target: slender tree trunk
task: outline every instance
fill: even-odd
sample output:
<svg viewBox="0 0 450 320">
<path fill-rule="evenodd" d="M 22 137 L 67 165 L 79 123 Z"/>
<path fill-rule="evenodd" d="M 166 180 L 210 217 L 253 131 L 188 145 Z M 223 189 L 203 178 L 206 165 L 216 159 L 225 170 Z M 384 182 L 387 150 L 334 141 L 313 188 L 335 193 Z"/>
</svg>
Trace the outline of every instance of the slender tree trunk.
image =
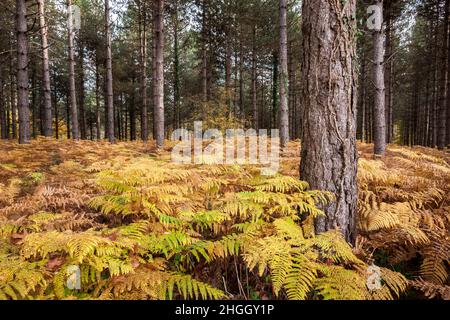
<svg viewBox="0 0 450 320">
<path fill-rule="evenodd" d="M 373 72 L 373 81 L 375 88 L 374 124 L 374 154 L 380 156 L 384 156 L 386 151 L 386 131 L 385 108 L 385 93 L 384 70 L 384 46 L 383 27 L 381 23 L 378 30 L 374 30 L 373 41 L 373 52 L 374 56 L 373 61 L 374 61 Z M 383 11 L 383 0 L 376 0 L 374 4 L 378 7 L 381 15 Z"/>
<path fill-rule="evenodd" d="M 356 78 L 354 68 L 356 64 L 355 43 L 356 20 L 353 18 L 356 11 L 356 0 L 348 0 L 344 6 L 340 0 L 310 0 L 303 2 L 303 15 L 302 28 L 303 32 L 302 81 L 303 131 L 302 137 L 301 178 L 309 183 L 312 189 L 330 191 L 336 195 L 336 200 L 324 207 L 326 217 L 318 217 L 316 223 L 316 231 L 320 233 L 332 229 L 339 228 L 347 240 L 352 243 L 355 239 L 355 220 L 357 212 L 357 161 L 356 138 Z"/>
<path fill-rule="evenodd" d="M 10 63 L 10 96 L 11 114 L 12 139 L 17 139 L 17 110 L 16 97 L 17 95 L 15 90 L 17 87 L 14 80 L 14 75 L 17 74 L 17 70 L 14 70 L 13 55 L 13 48 L 11 44 Z"/>
<path fill-rule="evenodd" d="M 100 102 L 100 69 L 100 63 L 97 50 L 96 51 L 95 64 L 96 68 L 95 71 L 96 75 L 95 88 L 96 110 L 96 136 L 97 140 L 101 140 L 101 122 L 100 107 L 101 109 Z"/>
<path fill-rule="evenodd" d="M 278 77 L 279 73 L 278 68 L 279 63 L 278 56 L 276 52 L 273 52 L 273 65 L 272 69 L 273 75 L 272 73 L 273 78 L 272 85 L 272 121 L 271 125 L 274 129 L 278 124 L 279 107 L 278 98 Z"/>
<path fill-rule="evenodd" d="M 154 0 L 154 10 L 155 28 L 154 32 L 155 52 L 155 68 L 153 77 L 154 93 L 154 127 L 156 144 L 158 148 L 162 148 L 164 145 L 164 131 L 165 127 L 164 122 L 164 15 L 164 0 Z"/>
<path fill-rule="evenodd" d="M 179 29 L 178 6 L 178 0 L 175 0 L 174 21 L 174 71 L 173 69 L 174 75 L 174 89 L 173 87 L 174 93 L 174 128 L 180 128 L 180 97 L 181 99 L 180 90 L 180 71 L 179 50 L 178 29 Z"/>
<path fill-rule="evenodd" d="M 105 0 L 105 20 L 106 46 L 106 90 L 106 98 L 108 126 L 108 132 L 107 136 L 110 143 L 115 143 L 114 118 L 113 92 L 113 86 L 112 63 L 112 47 L 110 25 L 110 11 L 109 0 Z"/>
<path fill-rule="evenodd" d="M 392 36 L 393 32 L 392 23 L 392 6 L 390 1 L 387 1 L 386 16 L 386 35 L 385 70 L 385 103 L 386 139 L 386 143 L 391 143 L 392 139 L 392 128 L 391 117 L 393 105 L 393 80 L 392 82 L 393 71 L 392 44 Z"/>
<path fill-rule="evenodd" d="M 202 5 L 202 95 L 203 103 L 206 103 L 208 100 L 208 75 L 207 70 L 208 72 L 207 53 L 207 11 L 207 0 L 203 0 Z M 206 108 L 204 104 L 203 109 Z M 205 120 L 207 119 L 202 119 Z"/>
<path fill-rule="evenodd" d="M 69 84 L 71 113 L 72 129 L 72 138 L 75 140 L 79 140 L 79 132 L 78 113 L 76 93 L 75 80 L 75 71 L 74 48 L 74 36 L 73 23 L 72 4 L 72 0 L 67 0 L 68 24 L 68 44 L 69 66 Z M 69 122 L 68 125 L 69 128 Z"/>
<path fill-rule="evenodd" d="M 148 125 L 147 84 L 147 61 L 148 57 L 147 42 L 147 15 L 145 7 L 145 0 L 143 4 L 140 0 L 138 0 L 139 26 L 140 50 L 140 77 L 141 111 L 141 138 L 144 142 L 148 141 L 148 132 L 149 128 Z"/>
<path fill-rule="evenodd" d="M 289 140 L 289 118 L 288 99 L 287 95 L 289 90 L 288 87 L 288 75 L 287 42 L 287 0 L 279 0 L 279 11 L 280 19 L 279 17 L 280 29 L 280 118 L 279 122 L 280 128 L 280 144 L 282 148 L 286 147 Z"/>
<path fill-rule="evenodd" d="M 19 144 L 26 144 L 30 142 L 30 124 L 29 93 L 28 83 L 29 79 L 28 72 L 28 50 L 27 27 L 27 22 L 26 18 L 27 14 L 26 0 L 16 0 L 16 12 L 17 48 L 17 84 L 19 123 Z"/>
<path fill-rule="evenodd" d="M 252 103 L 253 123 L 253 127 L 255 130 L 259 130 L 258 117 L 257 93 L 257 61 L 256 42 L 257 30 L 256 23 L 253 27 L 252 50 L 252 91 L 251 89 L 252 95 Z"/>
<path fill-rule="evenodd" d="M 48 29 L 45 20 L 45 15 L 44 0 L 38 0 L 39 20 L 40 30 L 41 34 L 42 56 L 42 84 L 44 95 L 44 106 L 43 129 L 43 135 L 47 137 L 51 137 L 53 135 L 52 130 L 52 106 L 51 89 L 50 80 L 49 61 L 48 38 Z"/>
<path fill-rule="evenodd" d="M 4 90 L 3 71 L 1 67 L 0 68 L 0 125 L 1 131 L 0 138 L 2 139 L 6 139 L 8 138 L 7 133 L 7 129 L 6 112 L 4 94 Z"/>
<path fill-rule="evenodd" d="M 440 81 L 441 85 L 440 90 L 439 104 L 437 109 L 438 117 L 437 126 L 438 124 L 437 143 L 439 150 L 444 150 L 446 146 L 446 133 L 447 93 L 448 71 L 448 60 L 449 38 L 449 26 L 450 0 L 445 0 L 445 10 L 443 26 L 444 30 L 442 44 L 443 42 L 440 71 L 441 69 L 441 77 Z"/>
<path fill-rule="evenodd" d="M 78 89 L 79 93 L 79 99 L 78 103 L 79 107 L 79 115 L 80 135 L 82 140 L 87 140 L 87 126 L 85 106 L 85 82 L 84 59 L 84 47 L 83 40 L 79 40 L 79 53 L 78 57 L 79 61 L 78 65 L 79 71 L 79 85 Z"/>
<path fill-rule="evenodd" d="M 362 58 L 361 77 L 360 85 L 361 95 L 361 140 L 364 144 L 367 141 L 366 136 L 366 81 L 365 83 L 366 77 L 366 56 L 364 51 Z"/>
<path fill-rule="evenodd" d="M 232 71 L 232 56 L 231 29 L 231 23 L 225 26 L 225 84 L 226 102 L 230 116 L 233 112 L 232 107 L 231 79 Z M 229 5 L 227 5 L 226 11 L 228 21 L 231 21 L 231 17 L 229 12 L 230 10 Z"/>
</svg>

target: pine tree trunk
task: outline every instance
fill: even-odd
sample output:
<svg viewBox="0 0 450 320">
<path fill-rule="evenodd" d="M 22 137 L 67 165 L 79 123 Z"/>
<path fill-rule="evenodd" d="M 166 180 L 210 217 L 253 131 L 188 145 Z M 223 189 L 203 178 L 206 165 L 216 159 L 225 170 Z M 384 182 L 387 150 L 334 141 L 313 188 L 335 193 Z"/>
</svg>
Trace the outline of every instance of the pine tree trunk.
<svg viewBox="0 0 450 320">
<path fill-rule="evenodd" d="M 289 140 L 289 121 L 288 98 L 287 96 L 288 92 L 288 70 L 287 47 L 287 0 L 280 0 L 279 2 L 280 44 L 280 117 L 279 121 L 280 129 L 280 145 L 282 148 L 286 147 Z"/>
<path fill-rule="evenodd" d="M 113 86 L 112 63 L 112 47 L 110 25 L 110 11 L 109 0 L 105 0 L 105 20 L 106 46 L 106 102 L 107 110 L 108 130 L 107 135 L 110 143 L 115 143 L 115 133 L 114 116 L 113 93 Z"/>
<path fill-rule="evenodd" d="M 16 95 L 16 91 L 15 89 L 16 87 L 14 83 L 14 74 L 13 57 L 12 53 L 13 51 L 11 47 L 10 60 L 10 94 L 11 116 L 11 121 L 12 137 L 13 139 L 17 139 L 17 112 Z"/>
<path fill-rule="evenodd" d="M 385 68 L 385 112 L 386 130 L 386 142 L 391 144 L 392 140 L 392 126 L 393 126 L 391 117 L 392 113 L 393 103 L 393 83 L 392 79 L 393 73 L 393 68 L 392 47 L 392 36 L 393 32 L 392 23 L 392 13 L 391 2 L 388 1 L 386 11 L 386 37 Z"/>
<path fill-rule="evenodd" d="M 165 129 L 164 120 L 164 15 L 163 17 L 164 9 L 164 0 L 154 0 L 154 18 L 155 28 L 154 32 L 155 62 L 155 67 L 153 76 L 154 94 L 154 126 L 156 146 L 161 149 L 164 145 L 164 127 Z"/>
<path fill-rule="evenodd" d="M 373 59 L 374 63 L 373 70 L 373 81 L 375 88 L 374 124 L 374 154 L 380 156 L 384 156 L 386 149 L 386 131 L 385 108 L 385 93 L 384 70 L 384 47 L 383 26 L 381 25 L 380 29 L 374 31 L 373 38 Z M 378 6 L 381 16 L 383 11 L 383 0 L 376 0 L 374 5 Z"/>
<path fill-rule="evenodd" d="M 177 129 L 181 127 L 180 120 L 181 122 L 180 115 L 180 100 L 181 96 L 180 91 L 180 72 L 179 49 L 179 41 L 178 36 L 179 28 L 178 5 L 178 0 L 175 0 L 174 18 L 174 71 L 173 69 L 174 75 L 174 89 L 173 87 L 174 93 L 174 128 Z"/>
<path fill-rule="evenodd" d="M 96 49 L 95 66 L 96 66 L 95 71 L 96 78 L 95 82 L 95 86 L 96 112 L 96 136 L 97 140 L 101 140 L 101 126 L 100 105 L 100 63 L 97 50 Z"/>
<path fill-rule="evenodd" d="M 19 126 L 19 144 L 26 144 L 30 142 L 30 121 L 29 96 L 28 80 L 29 82 L 28 69 L 28 50 L 27 27 L 27 22 L 26 18 L 27 14 L 26 0 L 16 0 L 16 12 L 17 48 L 17 86 L 18 100 Z"/>
<path fill-rule="evenodd" d="M 44 0 L 38 0 L 39 18 L 40 30 L 41 34 L 42 56 L 42 84 L 44 95 L 44 108 L 43 131 L 43 135 L 47 137 L 51 137 L 53 133 L 52 132 L 52 104 L 51 89 L 50 80 L 49 61 L 48 38 L 48 29 L 45 20 L 45 15 Z"/>
<path fill-rule="evenodd" d="M 440 70 L 441 70 L 440 85 L 441 83 L 440 90 L 439 104 L 437 109 L 438 115 L 438 119 L 437 123 L 438 127 L 437 140 L 437 145 L 440 150 L 444 150 L 446 146 L 446 132 L 447 94 L 448 72 L 448 65 L 449 33 L 449 20 L 450 0 L 445 0 L 445 11 L 443 25 L 443 35 L 442 44 L 443 42 Z"/>
<path fill-rule="evenodd" d="M 78 55 L 79 63 L 78 61 L 79 79 L 79 84 L 78 88 L 79 94 L 79 98 L 78 102 L 79 108 L 79 115 L 80 135 L 82 140 L 86 140 L 87 136 L 87 126 L 85 106 L 85 82 L 84 59 L 84 45 L 82 40 L 79 40 L 79 50 Z"/>
<path fill-rule="evenodd" d="M 74 48 L 74 36 L 73 23 L 72 4 L 72 0 L 67 0 L 68 24 L 68 44 L 69 66 L 69 80 L 70 102 L 71 110 L 70 114 L 72 123 L 72 138 L 75 140 L 79 140 L 79 132 L 78 113 L 76 93 L 75 80 L 75 71 Z"/>
<path fill-rule="evenodd" d="M 335 194 L 337 200 L 324 207 L 326 217 L 318 217 L 316 223 L 316 232 L 321 233 L 331 229 L 339 228 L 347 240 L 352 243 L 355 239 L 355 221 L 357 210 L 357 161 L 356 138 L 356 77 L 354 68 L 356 64 L 355 41 L 356 22 L 353 18 L 356 11 L 356 0 L 347 0 L 343 6 L 340 0 L 311 0 L 303 2 L 303 19 L 302 23 L 303 37 L 301 104 L 303 108 L 303 125 L 301 165 L 301 179 L 309 182 L 312 189 L 326 190 Z"/>
<path fill-rule="evenodd" d="M 203 0 L 202 5 L 202 72 L 201 76 L 202 80 L 202 102 L 205 103 L 208 101 L 208 76 L 207 71 L 208 67 L 207 58 L 207 11 L 206 13 L 207 7 L 207 0 Z M 205 108 L 205 106 L 202 107 Z M 205 120 L 207 119 L 202 119 Z"/>
<path fill-rule="evenodd" d="M 273 52 L 272 71 L 272 78 L 273 76 L 272 83 L 272 120 L 271 127 L 274 128 L 278 126 L 279 107 L 278 96 L 278 77 L 279 73 L 278 69 L 279 63 L 278 56 L 276 52 Z"/>
<path fill-rule="evenodd" d="M 141 113 L 141 138 L 144 142 L 148 141 L 148 134 L 149 130 L 148 123 L 147 86 L 147 61 L 148 57 L 147 40 L 147 15 L 145 5 L 139 0 L 138 0 L 139 30 L 140 52 L 140 85 Z"/>
<path fill-rule="evenodd" d="M 257 94 L 257 62 L 256 43 L 257 29 L 256 25 L 253 26 L 252 51 L 252 81 L 251 85 L 252 87 L 251 91 L 252 97 L 253 129 L 258 130 L 259 129 L 258 118 Z"/>
<path fill-rule="evenodd" d="M 3 71 L 1 67 L 0 68 L 0 130 L 0 138 L 3 139 L 7 139 L 7 125 L 5 107 L 4 90 Z"/>
</svg>

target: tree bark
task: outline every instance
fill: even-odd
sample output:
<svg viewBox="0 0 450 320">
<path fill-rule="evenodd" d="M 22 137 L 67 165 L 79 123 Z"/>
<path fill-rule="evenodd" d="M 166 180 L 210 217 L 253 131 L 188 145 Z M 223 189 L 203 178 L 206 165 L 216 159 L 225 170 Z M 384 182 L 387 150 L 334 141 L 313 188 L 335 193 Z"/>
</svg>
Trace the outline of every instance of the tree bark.
<svg viewBox="0 0 450 320">
<path fill-rule="evenodd" d="M 19 144 L 26 144 L 30 142 L 30 124 L 29 93 L 28 83 L 29 79 L 28 70 L 28 50 L 27 27 L 27 22 L 26 18 L 27 14 L 26 0 L 16 0 L 16 12 L 17 48 L 17 84 L 18 102 L 19 124 Z"/>
<path fill-rule="evenodd" d="M 68 44 L 69 66 L 69 84 L 71 113 L 72 137 L 73 140 L 79 140 L 79 134 L 78 111 L 76 94 L 75 77 L 75 71 L 74 48 L 74 36 L 73 23 L 72 4 L 72 0 L 67 0 L 68 26 Z"/>
<path fill-rule="evenodd" d="M 280 118 L 279 122 L 280 128 L 280 145 L 282 148 L 286 147 L 289 140 L 289 118 L 288 99 L 287 95 L 289 90 L 288 87 L 288 70 L 287 47 L 287 0 L 281 0 L 279 1 L 280 45 Z"/>
<path fill-rule="evenodd" d="M 148 122 L 147 87 L 147 61 L 148 57 L 147 40 L 147 14 L 145 8 L 145 1 L 144 4 L 139 0 L 138 1 L 139 27 L 140 51 L 140 76 L 141 110 L 141 138 L 144 142 L 148 141 L 148 129 L 149 131 Z"/>
<path fill-rule="evenodd" d="M 441 83 L 440 91 L 439 104 L 437 109 L 438 115 L 438 119 L 437 123 L 438 127 L 437 140 L 437 145 L 439 150 L 444 150 L 446 146 L 446 132 L 447 102 L 447 98 L 448 70 L 448 59 L 449 37 L 449 26 L 450 0 L 445 0 L 445 11 L 443 25 L 443 32 L 441 64 L 440 68 L 441 72 L 440 85 Z"/>
<path fill-rule="evenodd" d="M 1 67 L 0 68 L 0 129 L 1 127 L 0 133 L 1 131 L 0 138 L 2 139 L 6 139 L 8 138 L 7 133 L 7 122 L 5 104 L 4 94 L 4 90 L 3 71 Z"/>
<path fill-rule="evenodd" d="M 85 82 L 84 59 L 84 48 L 83 39 L 79 39 L 78 63 L 79 77 L 79 84 L 78 88 L 79 94 L 79 98 L 78 102 L 79 108 L 79 122 L 80 136 L 82 140 L 87 140 L 87 126 L 85 106 Z"/>
<path fill-rule="evenodd" d="M 380 156 L 384 156 L 386 151 L 386 129 L 385 106 L 385 92 L 384 69 L 384 35 L 382 23 L 379 30 L 375 30 L 373 36 L 373 64 L 374 62 L 373 71 L 373 81 L 375 89 L 374 124 L 374 154 Z M 376 0 L 374 4 L 378 7 L 381 15 L 383 11 L 383 0 Z"/>
<path fill-rule="evenodd" d="M 39 18 L 40 30 L 41 34 L 42 56 L 42 84 L 44 96 L 44 108 L 43 131 L 43 135 L 50 138 L 53 134 L 52 129 L 52 104 L 51 89 L 50 78 L 49 61 L 48 38 L 48 30 L 47 25 L 45 19 L 45 13 L 44 0 L 38 0 Z"/>
<path fill-rule="evenodd" d="M 154 18 L 155 28 L 154 33 L 155 61 L 155 65 L 153 77 L 154 93 L 154 127 L 156 144 L 157 148 L 162 148 L 164 145 L 164 127 L 165 129 L 164 120 L 164 15 L 164 0 L 154 0 Z"/>
<path fill-rule="evenodd" d="M 323 208 L 327 216 L 316 218 L 316 232 L 321 233 L 331 229 L 339 228 L 348 242 L 355 241 L 355 220 L 357 212 L 357 160 L 356 137 L 356 99 L 355 50 L 355 40 L 356 22 L 354 18 L 356 10 L 356 0 L 347 0 L 344 5 L 340 0 L 310 0 L 303 2 L 303 19 L 302 23 L 303 37 L 301 104 L 303 108 L 303 122 L 301 168 L 301 179 L 309 182 L 312 189 L 325 190 L 334 193 L 337 199 Z"/>
<path fill-rule="evenodd" d="M 179 49 L 179 42 L 178 35 L 179 29 L 178 4 L 178 0 L 175 0 L 174 18 L 174 71 L 173 69 L 174 75 L 174 88 L 173 86 L 174 94 L 174 129 L 180 128 L 180 97 L 181 99 L 180 90 L 180 72 Z"/>
<path fill-rule="evenodd" d="M 106 99 L 107 110 L 108 128 L 108 132 L 107 136 L 110 143 L 115 143 L 114 118 L 113 92 L 113 86 L 112 63 L 112 44 L 110 26 L 110 11 L 109 0 L 105 0 L 105 24 L 106 42 L 107 40 L 106 47 Z"/>
<path fill-rule="evenodd" d="M 259 130 L 258 116 L 257 93 L 257 60 L 256 43 L 257 29 L 256 25 L 253 26 L 252 53 L 252 92 L 252 103 L 253 123 L 253 127 L 255 130 Z"/>
</svg>

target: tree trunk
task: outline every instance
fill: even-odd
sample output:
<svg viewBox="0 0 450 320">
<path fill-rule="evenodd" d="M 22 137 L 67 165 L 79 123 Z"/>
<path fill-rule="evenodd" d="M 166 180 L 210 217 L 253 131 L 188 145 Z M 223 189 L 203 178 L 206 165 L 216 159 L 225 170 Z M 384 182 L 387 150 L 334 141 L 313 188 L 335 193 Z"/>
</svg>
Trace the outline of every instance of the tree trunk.
<svg viewBox="0 0 450 320">
<path fill-rule="evenodd" d="M 279 121 L 280 129 L 280 145 L 282 148 L 286 147 L 289 140 L 289 121 L 288 98 L 287 96 L 288 92 L 288 71 L 287 48 L 287 0 L 279 0 L 279 11 L 280 19 L 279 17 L 280 29 L 280 117 Z"/>
<path fill-rule="evenodd" d="M 154 0 L 154 18 L 155 28 L 154 32 L 155 52 L 155 67 L 153 76 L 154 94 L 154 126 L 156 146 L 161 149 L 164 145 L 164 68 L 164 0 Z"/>
<path fill-rule="evenodd" d="M 253 44 L 252 53 L 252 103 L 253 123 L 253 127 L 255 130 L 259 130 L 258 117 L 257 93 L 257 61 L 256 44 L 257 28 L 255 24 L 253 27 L 253 31 L 252 46 Z"/>
<path fill-rule="evenodd" d="M 12 138 L 17 140 L 17 115 L 16 92 L 15 88 L 17 88 L 17 87 L 14 83 L 14 74 L 18 71 L 14 72 L 13 59 L 13 53 L 12 55 L 13 50 L 11 46 L 10 63 L 10 94 L 11 116 Z"/>
<path fill-rule="evenodd" d="M 47 137 L 51 137 L 53 133 L 52 132 L 52 104 L 51 89 L 50 80 L 49 61 L 48 38 L 48 29 L 45 20 L 45 15 L 44 0 L 38 0 L 39 20 L 41 36 L 42 54 L 42 84 L 44 95 L 44 106 L 43 129 L 43 135 Z"/>
<path fill-rule="evenodd" d="M 105 24 L 106 42 L 107 40 L 106 47 L 106 99 L 107 111 L 108 127 L 108 131 L 107 135 L 110 143 L 115 143 L 114 118 L 113 92 L 112 57 L 112 47 L 110 25 L 110 11 L 109 0 L 105 0 Z"/>
<path fill-rule="evenodd" d="M 79 41 L 79 53 L 78 57 L 79 61 L 78 65 L 79 75 L 79 84 L 78 88 L 79 94 L 79 99 L 78 103 L 79 107 L 79 115 L 80 135 L 82 140 L 86 140 L 87 136 L 87 126 L 85 106 L 85 82 L 84 59 L 84 46 L 83 41 L 81 38 Z"/>
<path fill-rule="evenodd" d="M 442 44 L 443 42 L 441 61 L 441 77 L 440 81 L 441 85 L 440 90 L 439 104 L 437 109 L 438 115 L 438 119 L 437 123 L 438 127 L 437 140 L 437 145 L 440 150 L 444 150 L 446 146 L 446 133 L 447 93 L 448 71 L 448 64 L 449 32 L 449 13 L 450 0 L 445 0 L 445 11 L 443 25 L 444 28 Z"/>
<path fill-rule="evenodd" d="M 178 0 L 175 0 L 174 21 L 174 71 L 173 69 L 174 75 L 174 107 L 174 129 L 180 128 L 180 97 L 181 99 L 180 90 L 180 71 L 179 50 L 178 29 L 179 29 L 178 6 Z"/>
<path fill-rule="evenodd" d="M 272 69 L 273 75 L 272 73 L 273 78 L 272 85 L 272 121 L 271 125 L 273 129 L 274 128 L 279 125 L 278 124 L 278 116 L 279 110 L 278 105 L 279 107 L 278 98 L 278 74 L 279 76 L 278 67 L 279 62 L 278 60 L 278 56 L 276 52 L 273 52 L 273 65 Z"/>
<path fill-rule="evenodd" d="M 146 28 L 147 20 L 147 14 L 145 8 L 145 1 L 143 5 L 140 0 L 138 0 L 139 28 L 140 50 L 140 73 L 141 113 L 141 138 L 144 142 L 148 141 L 148 116 L 147 93 L 147 61 L 148 57 L 147 42 L 147 26 Z"/>
<path fill-rule="evenodd" d="M 386 16 L 386 35 L 385 70 L 385 103 L 386 139 L 387 144 L 392 142 L 392 128 L 393 126 L 391 117 L 392 113 L 393 103 L 393 83 L 392 79 L 393 73 L 393 62 L 392 37 L 393 33 L 392 20 L 392 6 L 391 2 L 387 1 Z"/>
<path fill-rule="evenodd" d="M 101 126 L 100 105 L 100 63 L 97 50 L 96 49 L 95 66 L 96 66 L 95 71 L 96 76 L 95 85 L 95 89 L 96 109 L 96 136 L 97 140 L 101 140 Z"/>
<path fill-rule="evenodd" d="M 72 0 L 67 0 L 68 24 L 68 44 L 69 66 L 69 84 L 71 113 L 72 129 L 72 138 L 75 140 L 79 140 L 79 134 L 78 113 L 76 93 L 75 80 L 75 71 L 74 48 L 74 36 L 73 23 L 72 4 Z"/>
<path fill-rule="evenodd" d="M 16 0 L 16 7 L 17 13 L 16 17 L 17 43 L 17 84 L 18 102 L 19 124 L 19 144 L 26 144 L 30 142 L 30 124 L 29 93 L 28 83 L 29 79 L 28 72 L 28 50 L 27 27 L 27 22 L 26 18 L 27 14 L 26 0 Z"/>
<path fill-rule="evenodd" d="M 201 75 L 202 81 L 202 102 L 205 103 L 208 101 L 208 76 L 207 71 L 208 67 L 207 58 L 207 11 L 206 13 L 207 7 L 207 0 L 203 0 L 202 5 L 202 77 Z M 205 106 L 202 107 L 205 108 Z M 207 119 L 202 119 L 205 120 Z"/>
<path fill-rule="evenodd" d="M 386 149 L 386 131 L 385 108 L 385 94 L 384 71 L 384 47 L 383 26 L 381 24 L 379 29 L 374 31 L 373 38 L 373 53 L 374 57 L 373 60 L 374 64 L 373 71 L 373 81 L 375 88 L 374 124 L 374 154 L 380 156 L 384 156 Z M 378 6 L 381 16 L 383 11 L 383 0 L 376 0 L 374 5 Z"/>
<path fill-rule="evenodd" d="M 316 218 L 316 232 L 321 233 L 331 229 L 339 228 L 347 240 L 352 243 L 355 239 L 355 220 L 357 212 L 357 161 L 356 138 L 356 79 L 354 68 L 356 64 L 355 53 L 355 33 L 357 29 L 355 23 L 356 0 L 348 0 L 343 6 L 340 0 L 311 0 L 303 2 L 303 17 L 302 28 L 303 32 L 302 79 L 302 89 L 303 125 L 301 165 L 301 179 L 310 183 L 311 189 L 326 190 L 336 194 L 336 200 L 323 208 L 327 216 Z"/>
<path fill-rule="evenodd" d="M 2 139 L 6 139 L 8 138 L 7 133 L 7 125 L 5 107 L 4 90 L 3 71 L 1 67 L 0 68 L 0 129 L 1 127 L 0 133 L 1 131 L 0 138 Z"/>
</svg>

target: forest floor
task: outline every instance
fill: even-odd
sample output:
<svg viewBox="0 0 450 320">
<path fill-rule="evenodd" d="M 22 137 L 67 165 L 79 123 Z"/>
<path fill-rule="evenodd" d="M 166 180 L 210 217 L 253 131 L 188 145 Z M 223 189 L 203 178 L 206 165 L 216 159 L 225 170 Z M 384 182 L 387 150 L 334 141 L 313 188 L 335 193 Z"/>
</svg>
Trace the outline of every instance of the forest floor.
<svg viewBox="0 0 450 320">
<path fill-rule="evenodd" d="M 37 256 L 45 257 L 45 272 L 54 273 L 66 262 L 56 252 L 62 250 L 45 247 L 31 242 L 31 235 L 56 230 L 83 233 L 91 229 L 101 230 L 107 228 L 112 230 L 135 221 L 132 217 L 135 208 L 118 209 L 113 206 L 124 205 L 127 200 L 120 199 L 109 206 L 92 200 L 109 192 L 118 195 L 140 184 L 127 180 L 124 169 L 137 170 L 143 166 L 160 166 L 152 178 L 151 167 L 149 177 L 158 189 L 159 174 L 171 174 L 172 181 L 161 179 L 160 189 L 175 188 L 176 184 L 188 185 L 200 180 L 209 185 L 211 190 L 226 185 L 227 192 L 243 190 L 238 185 L 235 172 L 219 172 L 199 166 L 189 165 L 179 171 L 170 161 L 170 147 L 157 152 L 154 145 L 135 142 L 119 143 L 112 145 L 105 142 L 84 141 L 80 142 L 39 139 L 28 145 L 19 145 L 14 142 L 0 141 L 0 241 L 4 241 L 0 253 L 0 297 L 27 297 L 48 279 L 48 274 L 36 276 L 36 282 L 26 289 L 19 284 L 12 290 L 6 290 L 7 276 L 2 273 L 2 258 L 20 255 L 29 261 L 38 261 Z M 379 265 L 402 273 L 409 281 L 408 285 L 422 291 L 428 297 L 449 298 L 450 206 L 450 155 L 436 150 L 419 147 L 409 148 L 390 145 L 385 158 L 374 160 L 372 153 L 372 145 L 359 143 L 359 186 L 360 192 L 358 224 L 360 235 L 356 244 L 351 250 L 363 261 L 375 261 Z M 299 175 L 300 147 L 299 142 L 292 142 L 282 156 L 281 174 L 297 179 Z M 241 286 L 229 286 L 228 290 L 239 292 L 238 296 L 248 298 L 270 296 L 266 291 L 274 291 L 263 284 L 254 282 L 252 292 Z M 177 207 L 185 200 L 186 190 L 176 190 L 157 196 L 162 199 L 169 194 L 180 199 L 167 201 L 166 205 Z M 101 172 L 120 176 L 125 182 L 112 186 L 107 183 L 97 183 Z M 131 260 L 130 265 L 120 266 L 117 275 L 127 274 L 126 268 L 138 267 L 143 262 Z M 194 211 L 204 199 L 198 199 L 192 196 L 193 206 L 183 205 Z M 118 220 L 109 216 L 112 211 L 119 211 L 122 216 Z M 209 282 L 215 287 L 222 286 L 221 279 Z M 148 209 L 159 214 L 165 210 L 165 205 L 160 205 L 159 210 Z M 210 297 L 219 298 L 220 294 L 210 290 Z M 91 289 L 88 298 L 100 294 Z M 183 172 L 192 169 L 196 171 L 188 176 Z M 203 279 L 200 271 L 191 272 Z M 43 290 L 38 296 L 49 297 Z M 65 293 L 55 292 L 58 299 Z M 109 236 L 112 242 L 116 240 L 115 236 Z M 214 228 L 224 226 L 217 223 Z M 68 256 L 74 256 L 69 249 Z M 55 243 L 62 239 L 54 238 Z"/>
</svg>

